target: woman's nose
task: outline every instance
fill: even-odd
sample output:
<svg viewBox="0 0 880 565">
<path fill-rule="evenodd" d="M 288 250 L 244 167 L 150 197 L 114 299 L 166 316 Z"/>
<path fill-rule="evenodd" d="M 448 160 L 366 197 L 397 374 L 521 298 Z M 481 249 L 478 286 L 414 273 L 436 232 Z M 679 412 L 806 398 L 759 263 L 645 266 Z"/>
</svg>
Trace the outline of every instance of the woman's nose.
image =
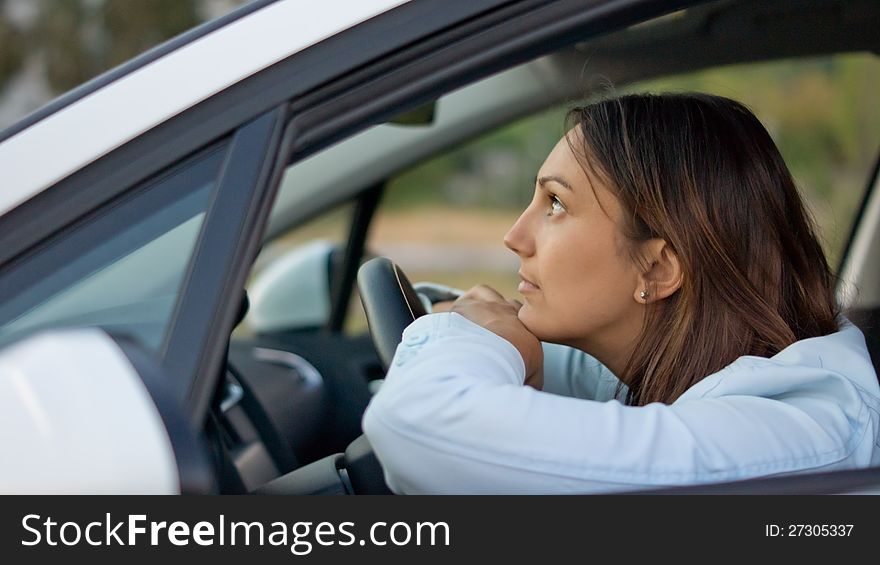
<svg viewBox="0 0 880 565">
<path fill-rule="evenodd" d="M 520 256 L 530 256 L 534 251 L 534 241 L 527 223 L 527 209 L 517 220 L 504 236 L 504 244 L 512 251 Z"/>
</svg>

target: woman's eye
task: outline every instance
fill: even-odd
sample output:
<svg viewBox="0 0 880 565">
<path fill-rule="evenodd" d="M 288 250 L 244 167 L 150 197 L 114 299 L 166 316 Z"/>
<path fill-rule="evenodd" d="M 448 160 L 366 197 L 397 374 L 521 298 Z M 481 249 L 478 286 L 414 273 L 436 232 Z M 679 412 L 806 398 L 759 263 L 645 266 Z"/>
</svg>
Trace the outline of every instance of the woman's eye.
<svg viewBox="0 0 880 565">
<path fill-rule="evenodd" d="M 547 215 L 552 216 L 564 211 L 565 211 L 565 208 L 561 202 L 555 196 L 551 196 L 550 208 Z"/>
</svg>

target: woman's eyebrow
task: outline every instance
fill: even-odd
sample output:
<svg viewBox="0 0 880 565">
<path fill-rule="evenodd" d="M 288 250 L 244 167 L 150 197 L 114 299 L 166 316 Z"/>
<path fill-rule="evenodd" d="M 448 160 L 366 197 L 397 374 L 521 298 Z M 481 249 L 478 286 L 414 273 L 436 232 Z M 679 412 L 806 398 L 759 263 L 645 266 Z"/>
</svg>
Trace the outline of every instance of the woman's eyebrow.
<svg viewBox="0 0 880 565">
<path fill-rule="evenodd" d="M 557 176 L 553 175 L 547 175 L 536 179 L 536 182 L 543 187 L 545 183 L 550 182 L 554 182 L 573 192 L 574 191 L 572 187 L 568 182 L 561 178 Z"/>
</svg>

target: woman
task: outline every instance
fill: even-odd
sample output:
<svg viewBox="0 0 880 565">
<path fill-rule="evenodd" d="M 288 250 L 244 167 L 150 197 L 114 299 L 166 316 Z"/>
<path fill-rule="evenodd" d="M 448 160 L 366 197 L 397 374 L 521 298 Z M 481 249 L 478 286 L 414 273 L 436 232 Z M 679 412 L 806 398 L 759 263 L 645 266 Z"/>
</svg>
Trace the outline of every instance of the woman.
<svg viewBox="0 0 880 565">
<path fill-rule="evenodd" d="M 426 315 L 407 328 L 385 383 L 366 411 L 363 424 L 393 490 L 402 493 L 586 493 L 721 481 L 798 472 L 843 469 L 880 464 L 880 388 L 860 331 L 837 313 L 830 270 L 787 168 L 766 130 L 743 105 L 723 97 L 692 95 L 633 95 L 592 104 L 569 113 L 575 124 L 553 150 L 538 173 L 533 201 L 505 237 L 505 244 L 521 258 L 521 305 L 484 286 L 474 287 L 453 303 L 449 312 Z"/>
</svg>

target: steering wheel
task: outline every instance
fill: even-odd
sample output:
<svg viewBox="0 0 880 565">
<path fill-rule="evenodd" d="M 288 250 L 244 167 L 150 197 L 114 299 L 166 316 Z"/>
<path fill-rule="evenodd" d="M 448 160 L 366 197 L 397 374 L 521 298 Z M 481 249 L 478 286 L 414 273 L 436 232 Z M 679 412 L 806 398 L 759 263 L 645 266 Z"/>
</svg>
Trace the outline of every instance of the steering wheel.
<svg viewBox="0 0 880 565">
<path fill-rule="evenodd" d="M 417 318 L 427 313 L 411 284 L 399 266 L 386 257 L 376 257 L 363 264 L 358 271 L 357 283 L 372 339 L 381 363 L 386 371 L 402 338 L 403 330 Z"/>
<path fill-rule="evenodd" d="M 367 317 L 372 338 L 380 360 L 386 371 L 402 338 L 402 331 L 417 318 L 427 313 L 411 284 L 400 268 L 386 257 L 376 257 L 363 264 L 358 271 L 357 282 L 360 295 Z M 341 471 L 345 471 L 349 485 L 345 490 L 353 494 L 392 494 L 385 482 L 383 470 L 365 436 L 361 435 L 348 446 L 344 453 L 329 456 L 298 469 L 264 485 L 254 492 L 262 494 L 320 494 L 333 493 L 342 494 L 342 484 L 339 479 Z"/>
<path fill-rule="evenodd" d="M 384 257 L 376 257 L 363 264 L 358 271 L 357 282 L 360 295 L 367 317 L 372 339 L 381 362 L 386 372 L 402 337 L 403 330 L 417 318 L 427 313 L 408 279 L 396 264 Z M 264 494 L 301 494 L 321 492 L 326 485 L 337 486 L 339 469 L 345 470 L 353 494 L 392 494 L 385 482 L 383 470 L 365 436 L 361 435 L 349 445 L 344 454 L 338 454 L 330 460 L 326 458 L 293 472 L 259 489 Z"/>
</svg>

